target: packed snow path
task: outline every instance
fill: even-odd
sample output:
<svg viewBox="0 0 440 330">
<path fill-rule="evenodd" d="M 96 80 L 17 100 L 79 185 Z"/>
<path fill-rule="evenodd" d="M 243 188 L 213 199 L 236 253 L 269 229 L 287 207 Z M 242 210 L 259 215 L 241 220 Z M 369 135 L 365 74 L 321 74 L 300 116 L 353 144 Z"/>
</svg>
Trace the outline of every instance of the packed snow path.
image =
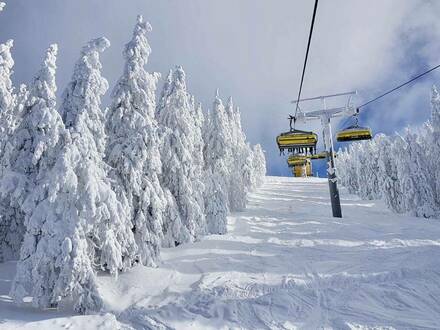
<svg viewBox="0 0 440 330">
<path fill-rule="evenodd" d="M 0 265 L 0 274 L 4 277 L 0 295 L 0 327 L 23 326 L 23 321 L 37 321 L 26 326 L 37 329 L 113 328 L 158 329 L 229 329 L 233 328 L 256 329 L 440 329 L 440 220 L 428 220 L 393 214 L 380 202 L 362 201 L 341 191 L 344 219 L 331 218 L 327 182 L 322 179 L 298 179 L 269 177 L 263 187 L 250 196 L 248 209 L 229 218 L 229 234 L 220 236 L 208 236 L 200 242 L 162 251 L 163 263 L 159 269 L 138 267 L 116 279 L 106 276 L 100 276 L 100 289 L 104 295 L 107 309 L 111 314 L 88 316 L 70 316 L 60 312 L 39 312 L 13 307 L 8 300 L 6 284 L 12 264 Z"/>
</svg>

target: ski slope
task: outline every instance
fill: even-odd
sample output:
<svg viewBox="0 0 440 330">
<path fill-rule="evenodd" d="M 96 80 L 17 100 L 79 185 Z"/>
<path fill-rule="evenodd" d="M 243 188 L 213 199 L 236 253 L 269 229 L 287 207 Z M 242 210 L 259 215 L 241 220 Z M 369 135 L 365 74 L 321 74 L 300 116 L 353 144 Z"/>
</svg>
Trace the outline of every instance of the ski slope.
<svg viewBox="0 0 440 330">
<path fill-rule="evenodd" d="M 393 214 L 379 201 L 362 201 L 341 191 L 344 219 L 331 218 L 327 182 L 323 179 L 301 179 L 268 177 L 264 186 L 250 196 L 247 211 L 230 215 L 227 235 L 206 237 L 202 241 L 162 251 L 163 262 L 160 268 L 137 267 L 115 279 L 105 275 L 100 275 L 100 289 L 105 298 L 106 311 L 98 315 L 77 316 L 68 311 L 36 311 L 28 306 L 16 308 L 7 295 L 14 272 L 14 263 L 0 264 L 0 329 L 236 329 L 440 329 L 440 221 Z"/>
</svg>

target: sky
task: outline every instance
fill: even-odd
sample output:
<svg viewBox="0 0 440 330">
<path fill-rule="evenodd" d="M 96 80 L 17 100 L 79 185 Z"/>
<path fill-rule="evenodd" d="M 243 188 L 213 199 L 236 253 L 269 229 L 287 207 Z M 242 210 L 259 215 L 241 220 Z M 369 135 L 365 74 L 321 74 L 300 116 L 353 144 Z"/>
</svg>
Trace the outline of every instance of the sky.
<svg viewBox="0 0 440 330">
<path fill-rule="evenodd" d="M 291 102 L 297 95 L 314 0 L 128 0 L 124 1 L 108 0 L 4 0 L 7 4 L 0 16 L 0 43 L 14 38 L 13 56 L 15 61 L 13 81 L 17 85 L 30 82 L 34 74 L 38 69 L 46 48 L 52 43 L 58 43 L 59 49 L 57 79 L 59 96 L 69 81 L 81 48 L 88 40 L 101 36 L 107 37 L 113 45 L 102 54 L 103 73 L 112 87 L 123 71 L 122 48 L 130 39 L 137 15 L 142 14 L 154 27 L 148 38 L 153 51 L 146 69 L 161 73 L 164 79 L 168 71 L 176 65 L 182 65 L 186 72 L 189 91 L 203 104 L 204 110 L 211 108 L 216 88 L 224 100 L 231 96 L 242 112 L 242 123 L 249 142 L 261 144 L 266 152 L 268 175 L 289 175 L 285 156 L 280 156 L 275 141 L 276 135 L 289 129 L 287 116 L 295 111 Z M 359 91 L 354 104 L 360 104 L 428 68 L 440 63 L 440 36 L 440 0 L 320 0 L 318 8 L 315 27 L 303 89 L 303 97 L 331 94 L 354 90 Z M 429 102 L 432 83 L 440 84 L 440 72 L 434 72 L 422 80 L 365 108 L 361 117 L 363 125 L 369 125 L 375 133 L 392 134 L 407 127 L 420 125 L 429 118 L 430 108 Z M 312 122 L 297 126 L 301 129 L 320 131 L 318 123 Z M 320 103 L 311 102 L 303 105 L 304 110 L 319 109 Z M 331 100 L 328 105 L 344 105 L 346 98 Z M 322 176 L 326 175 L 322 161 L 314 169 Z M 333 121 L 333 131 L 337 131 L 341 123 Z M 104 106 L 109 103 L 108 93 L 104 100 Z"/>
</svg>

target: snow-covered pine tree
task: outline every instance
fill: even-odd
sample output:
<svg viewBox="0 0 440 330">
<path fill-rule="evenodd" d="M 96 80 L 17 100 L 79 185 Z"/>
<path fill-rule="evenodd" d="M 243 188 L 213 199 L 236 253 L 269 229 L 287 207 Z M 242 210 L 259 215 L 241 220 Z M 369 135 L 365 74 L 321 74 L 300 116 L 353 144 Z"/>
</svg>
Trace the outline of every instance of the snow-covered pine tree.
<svg viewBox="0 0 440 330">
<path fill-rule="evenodd" d="M 402 176 L 401 180 L 403 184 L 403 193 L 406 206 L 405 208 L 416 216 L 429 218 L 435 216 L 439 211 L 435 201 L 434 196 L 430 182 L 427 153 L 424 149 L 426 145 L 419 134 L 415 133 L 408 127 L 404 137 L 406 144 L 406 148 L 405 152 L 400 154 L 404 161 L 400 164 Z"/>
<path fill-rule="evenodd" d="M 157 122 L 154 116 L 155 108 L 155 94 L 157 81 L 161 75 L 157 73 L 148 73 L 145 69 L 151 50 L 147 38 L 147 33 L 151 30 L 151 26 L 143 20 L 142 16 L 138 16 L 132 39 L 125 47 L 123 54 L 126 62 L 123 74 L 112 93 L 112 104 L 109 110 L 106 126 L 108 137 L 106 160 L 112 168 L 110 172 L 118 199 L 127 201 L 134 235 L 138 247 L 140 263 L 153 267 L 159 256 L 159 251 L 162 239 L 163 216 L 165 211 L 167 201 L 158 179 L 162 167 L 159 150 L 160 145 Z"/>
<path fill-rule="evenodd" d="M 12 81 L 11 80 L 12 69 L 14 64 L 11 54 L 11 49 L 13 45 L 13 40 L 9 40 L 5 43 L 0 45 L 0 152 L 3 158 L 5 147 L 7 141 L 9 130 L 8 116 L 11 111 L 14 102 Z M 0 262 L 9 257 L 13 249 L 6 238 L 10 230 L 9 225 L 10 218 L 8 214 L 5 214 L 9 207 L 9 199 L 2 198 L 0 205 L 1 210 L 0 219 Z M 3 164 L 3 159 L 0 168 L 0 175 L 2 176 L 4 169 L 8 164 Z"/>
<path fill-rule="evenodd" d="M 11 79 L 12 71 L 14 63 L 11 53 L 11 49 L 13 46 L 13 40 L 9 40 L 5 43 L 0 45 L 0 120 L 0 149 L 2 155 L 7 141 L 7 137 L 10 132 L 11 126 L 10 119 L 9 119 L 14 107 L 14 98 L 13 87 Z"/>
<path fill-rule="evenodd" d="M 0 12 L 3 11 L 6 5 L 4 2 L 0 2 Z"/>
<path fill-rule="evenodd" d="M 358 144 L 362 147 L 362 152 L 357 155 L 360 157 L 358 169 L 359 183 L 358 185 L 359 189 L 359 193 L 362 198 L 370 200 L 380 198 L 380 188 L 378 178 L 379 169 L 378 158 L 380 152 L 380 148 L 381 142 L 378 137 L 376 137 L 370 141 L 365 141 Z"/>
<path fill-rule="evenodd" d="M 236 115 L 232 96 L 230 96 L 227 101 L 225 106 L 224 107 L 224 111 L 226 116 L 228 128 L 229 130 L 229 137 L 231 141 L 230 149 L 231 148 L 237 145 L 238 139 L 238 129 L 236 119 Z M 218 92 L 217 90 L 217 94 L 218 96 Z"/>
<path fill-rule="evenodd" d="M 203 134 L 204 120 L 204 116 L 201 103 L 199 102 L 196 104 L 194 96 L 191 96 L 191 113 L 194 119 L 194 147 L 193 152 L 194 172 L 194 176 L 198 179 L 194 181 L 195 196 L 198 204 L 204 214 L 204 193 L 205 189 L 204 182 L 204 174 L 203 172 L 205 163 L 203 154 L 204 146 Z"/>
<path fill-rule="evenodd" d="M 229 132 L 228 137 L 228 142 L 225 146 L 229 155 L 226 159 L 229 173 L 228 201 L 230 211 L 238 211 L 243 210 L 246 206 L 246 202 L 247 190 L 250 186 L 251 168 L 252 156 L 252 152 L 245 143 L 245 137 L 241 127 L 241 122 L 239 109 L 234 109 L 232 97 L 229 97 L 225 109 L 226 118 Z"/>
<path fill-rule="evenodd" d="M 196 166 L 198 173 L 202 172 L 204 165 L 204 153 L 203 155 L 204 146 L 203 133 L 205 121 L 201 103 L 199 102 L 195 105 L 193 115 L 195 119 L 195 124 L 196 128 L 195 133 L 195 139 L 194 158 Z"/>
<path fill-rule="evenodd" d="M 57 305 L 64 298 L 73 296 L 78 310 L 92 305 L 101 304 L 96 294 L 96 287 L 83 226 L 74 210 L 77 200 L 71 197 L 76 193 L 77 178 L 70 165 L 80 159 L 80 154 L 72 154 L 73 149 L 69 148 L 70 135 L 66 131 L 60 115 L 56 109 L 56 86 L 55 81 L 57 46 L 52 44 L 47 51 L 45 59 L 40 70 L 33 80 L 28 100 L 20 124 L 12 136 L 12 144 L 17 147 L 11 158 L 12 169 L 26 178 L 25 193 L 20 199 L 25 199 L 21 205 L 25 215 L 25 234 L 15 277 L 11 291 L 11 295 L 17 303 L 22 303 L 25 296 L 32 295 L 34 306 L 43 308 Z M 68 159 L 75 156 L 76 160 Z"/>
<path fill-rule="evenodd" d="M 228 208 L 227 201 L 228 195 L 227 195 L 225 179 L 221 174 L 227 173 L 227 169 L 222 159 L 213 163 L 210 167 L 205 170 L 205 192 L 204 196 L 205 200 L 205 212 L 207 224 L 207 229 L 210 234 L 225 234 L 227 231 L 227 220 Z"/>
<path fill-rule="evenodd" d="M 358 148 L 354 155 L 355 159 L 356 181 L 357 179 L 357 193 L 361 198 L 365 199 L 369 199 L 369 183 L 366 181 L 369 180 L 369 171 L 365 165 L 368 161 L 370 156 L 367 150 L 366 146 L 368 142 L 362 141 L 355 144 Z"/>
<path fill-rule="evenodd" d="M 428 168 L 430 180 L 429 180 L 434 196 L 436 203 L 440 205 L 440 94 L 438 91 L 436 86 L 433 86 L 431 92 L 431 117 L 428 123 L 425 125 L 426 129 L 425 137 L 428 156 Z"/>
<path fill-rule="evenodd" d="M 253 148 L 253 181 L 252 183 L 254 188 L 261 186 L 264 182 L 264 181 L 266 174 L 266 161 L 265 157 L 264 152 L 260 144 L 256 144 Z"/>
<path fill-rule="evenodd" d="M 165 187 L 162 187 L 164 194 L 166 202 L 165 206 L 165 210 L 163 218 L 163 236 L 162 247 L 171 248 L 190 241 L 191 239 L 190 233 L 183 223 L 182 217 L 179 211 L 179 207 L 175 198 L 169 189 Z"/>
<path fill-rule="evenodd" d="M 347 171 L 348 163 L 348 159 L 347 159 L 349 155 L 346 148 L 344 149 L 339 149 L 337 152 L 337 157 L 335 157 L 335 166 L 337 173 L 338 182 L 343 186 L 347 188 L 348 184 L 347 185 L 348 179 Z"/>
<path fill-rule="evenodd" d="M 247 193 L 253 189 L 253 185 L 254 177 L 253 169 L 254 156 L 252 148 L 249 142 L 244 142 L 241 151 L 238 155 L 241 162 L 241 166 L 240 171 L 242 179 L 243 189 L 244 195 L 243 193 L 242 208 L 243 209 L 246 207 L 247 201 Z"/>
<path fill-rule="evenodd" d="M 81 56 L 76 64 L 72 78 L 63 95 L 63 101 L 60 111 L 66 127 L 70 131 L 73 145 L 78 151 L 80 158 L 72 166 L 78 179 L 76 194 L 71 196 L 77 200 L 77 208 L 72 212 L 77 212 L 79 219 L 87 224 L 86 230 L 89 246 L 93 248 L 92 261 L 101 268 L 107 270 L 112 274 L 117 274 L 118 271 L 127 269 L 135 262 L 136 254 L 136 246 L 131 228 L 129 216 L 112 189 L 110 180 L 108 176 L 108 167 L 103 160 L 106 146 L 105 121 L 105 113 L 101 109 L 101 98 L 108 89 L 107 80 L 101 76 L 101 64 L 98 56 L 111 44 L 106 38 L 102 37 L 91 41 L 82 49 Z"/>
<path fill-rule="evenodd" d="M 28 201 L 26 211 L 26 231 L 16 275 L 10 294 L 17 303 L 22 303 L 24 297 L 29 295 L 33 297 L 32 304 L 38 308 L 56 307 L 67 302 L 72 302 L 76 311 L 82 313 L 99 310 L 102 306 L 102 300 L 97 290 L 93 257 L 93 247 L 90 243 L 90 233 L 92 225 L 78 210 L 82 202 L 76 198 L 82 188 L 79 177 L 74 167 L 83 157 L 76 146 L 69 139 L 70 135 L 68 131 L 60 145 L 61 150 L 57 155 L 54 166 L 48 172 L 40 172 L 38 182 Z"/>
<path fill-rule="evenodd" d="M 379 181 L 380 170 L 379 157 L 381 153 L 382 135 L 378 135 L 373 140 L 360 142 L 351 144 L 348 149 L 339 152 L 336 161 L 338 172 L 338 177 L 342 185 L 344 185 L 349 191 L 351 193 L 357 194 L 364 199 L 376 199 L 381 197 L 382 192 L 381 185 L 381 181 Z"/>
<path fill-rule="evenodd" d="M 231 149 L 231 135 L 228 117 L 217 90 L 216 96 L 213 104 L 213 108 L 209 113 L 208 120 L 205 121 L 204 137 L 205 145 L 204 149 L 205 169 L 205 210 L 209 233 L 216 234 L 222 234 L 226 233 L 227 227 L 228 199 L 230 180 L 229 164 L 231 164 Z"/>
<path fill-rule="evenodd" d="M 434 86 L 432 86 L 431 95 L 431 116 L 430 121 L 433 127 L 436 132 L 440 132 L 440 94 L 437 88 L 434 84 Z"/>
<path fill-rule="evenodd" d="M 357 192 L 357 174 L 353 165 L 355 163 L 352 161 L 354 158 L 354 151 L 352 151 L 353 144 L 343 150 L 339 150 L 336 158 L 335 159 L 335 167 L 337 170 L 337 176 L 340 183 L 345 187 L 346 187 L 349 193 L 356 194 Z"/>
<path fill-rule="evenodd" d="M 72 80 L 65 91 L 61 113 L 68 128 L 61 152 L 56 152 L 55 165 L 48 171 L 40 171 L 38 181 L 33 193 L 26 202 L 25 211 L 29 216 L 25 241 L 21 252 L 22 270 L 18 272 L 12 292 L 17 301 L 21 301 L 27 290 L 31 290 L 34 304 L 40 307 L 54 306 L 67 300 L 72 300 L 77 311 L 99 310 L 103 304 L 96 288 L 94 266 L 114 274 L 131 266 L 136 256 L 136 247 L 128 216 L 112 190 L 107 174 L 107 168 L 103 161 L 105 144 L 104 123 L 104 114 L 100 108 L 100 99 L 107 89 L 107 81 L 101 76 L 100 69 L 99 54 L 109 46 L 109 41 L 103 37 L 90 41 L 82 50 L 81 57 L 76 64 Z"/>
<path fill-rule="evenodd" d="M 7 202 L 7 207 L 3 207 L 3 216 L 8 228 L 4 242 L 12 247 L 12 251 L 17 257 L 25 229 L 22 221 L 24 220 L 23 203 L 34 189 L 39 171 L 47 169 L 46 151 L 52 149 L 58 142 L 60 133 L 64 128 L 60 116 L 54 116 L 56 101 L 56 85 L 55 80 L 57 45 L 51 45 L 48 49 L 41 68 L 34 78 L 29 94 L 23 85 L 16 98 L 15 115 L 21 119 L 15 121 L 19 123 L 15 129 L 13 128 L 6 147 L 3 164 L 9 164 L 4 168 L 0 183 L 0 188 L 2 192 L 2 203 Z M 13 123 L 13 117 L 9 123 Z M 24 105 L 20 103 L 26 101 Z"/>
<path fill-rule="evenodd" d="M 359 158 L 358 154 L 362 152 L 362 145 L 359 143 L 352 143 L 349 148 L 349 154 L 348 159 L 349 163 L 346 169 L 349 173 L 348 188 L 349 192 L 355 194 L 359 194 L 359 172 L 358 170 L 359 164 L 358 160 Z"/>
<path fill-rule="evenodd" d="M 393 146 L 394 142 L 393 139 L 383 134 L 379 134 L 375 137 L 380 141 L 378 157 L 378 169 L 377 178 L 380 188 L 380 195 L 384 200 L 388 207 L 396 212 L 400 212 L 402 209 L 401 202 L 402 198 L 400 190 L 400 184 L 398 179 L 396 159 L 393 153 Z"/>
<path fill-rule="evenodd" d="M 19 257 L 18 256 L 23 234 L 23 216 L 20 210 L 20 202 L 22 201 L 24 185 L 23 176 L 17 175 L 12 175 L 17 172 L 11 169 L 11 157 L 17 146 L 11 143 L 11 136 L 21 119 L 22 114 L 28 94 L 27 89 L 25 85 L 21 85 L 19 89 L 18 94 L 14 94 L 14 90 L 11 80 L 12 69 L 14 64 L 11 54 L 11 49 L 14 41 L 10 40 L 0 46 L 0 155 L 0 183 L 2 187 L 0 198 L 0 261 L 7 259 Z"/>
<path fill-rule="evenodd" d="M 167 186 L 162 185 L 162 187 L 166 201 L 163 225 L 162 229 L 163 235 L 162 247 L 174 247 L 185 242 L 190 241 L 190 235 L 188 229 L 184 226 L 178 206 L 175 198 Z M 167 76 L 160 95 L 159 101 L 157 105 L 155 115 L 157 121 L 159 119 L 159 115 L 165 107 L 168 101 L 168 97 L 170 93 L 172 84 L 173 71 L 171 69 Z M 171 130 L 167 127 L 159 123 L 158 132 L 160 143 L 160 153 L 162 153 L 168 140 L 169 135 L 171 134 Z"/>
<path fill-rule="evenodd" d="M 182 67 L 177 67 L 172 75 L 171 82 L 165 85 L 160 104 L 157 113 L 158 120 L 159 124 L 168 129 L 164 137 L 164 142 L 162 146 L 161 155 L 163 169 L 161 179 L 163 186 L 170 190 L 175 199 L 178 210 L 184 225 L 187 229 L 192 239 L 196 239 L 200 236 L 206 233 L 206 222 L 205 217 L 199 203 L 195 189 L 201 185 L 195 170 L 194 159 L 195 138 L 194 133 L 196 129 L 194 119 L 191 113 L 191 98 L 187 91 L 185 79 L 185 73 Z M 181 236 L 172 235 L 177 243 L 181 243 L 182 237 L 182 233 L 174 233 Z"/>
</svg>

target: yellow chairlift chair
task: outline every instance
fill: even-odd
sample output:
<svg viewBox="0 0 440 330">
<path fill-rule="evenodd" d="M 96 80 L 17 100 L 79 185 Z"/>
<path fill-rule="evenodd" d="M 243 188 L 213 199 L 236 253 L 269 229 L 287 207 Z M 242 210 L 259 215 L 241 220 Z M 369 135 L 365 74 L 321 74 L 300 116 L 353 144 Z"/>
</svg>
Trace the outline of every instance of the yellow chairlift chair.
<svg viewBox="0 0 440 330">
<path fill-rule="evenodd" d="M 284 152 L 286 150 L 289 152 L 296 154 L 298 153 L 311 154 L 316 154 L 316 147 L 318 140 L 317 134 L 312 132 L 293 129 L 277 136 L 276 141 L 278 145 L 280 152 Z"/>
<path fill-rule="evenodd" d="M 372 139 L 372 132 L 370 128 L 366 127 L 360 127 L 358 124 L 358 118 L 356 114 L 355 117 L 356 121 L 354 125 L 348 127 L 338 132 L 336 136 L 338 142 L 346 142 L 353 141 L 368 140 Z"/>
</svg>

